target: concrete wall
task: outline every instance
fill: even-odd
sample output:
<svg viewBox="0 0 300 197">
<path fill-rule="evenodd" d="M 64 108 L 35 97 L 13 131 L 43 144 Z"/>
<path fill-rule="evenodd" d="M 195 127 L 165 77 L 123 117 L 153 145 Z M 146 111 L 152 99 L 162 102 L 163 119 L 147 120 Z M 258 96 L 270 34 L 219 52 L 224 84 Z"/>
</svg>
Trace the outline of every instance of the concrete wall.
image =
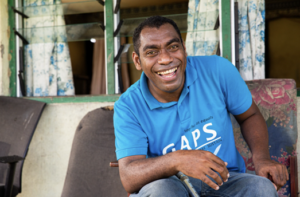
<svg viewBox="0 0 300 197">
<path fill-rule="evenodd" d="M 8 52 L 9 52 L 9 37 L 10 33 L 8 25 L 8 14 L 7 1 L 0 0 L 0 5 L 0 95 L 8 95 L 9 93 L 9 62 L 10 56 Z"/>
<path fill-rule="evenodd" d="M 28 154 L 24 163 L 22 181 L 22 193 L 17 196 L 19 197 L 60 197 L 62 191 L 67 170 L 70 152 L 75 131 L 79 122 L 88 112 L 100 107 L 112 105 L 114 103 L 77 103 L 75 104 L 51 104 L 47 105 L 41 117 L 29 148 Z"/>
</svg>

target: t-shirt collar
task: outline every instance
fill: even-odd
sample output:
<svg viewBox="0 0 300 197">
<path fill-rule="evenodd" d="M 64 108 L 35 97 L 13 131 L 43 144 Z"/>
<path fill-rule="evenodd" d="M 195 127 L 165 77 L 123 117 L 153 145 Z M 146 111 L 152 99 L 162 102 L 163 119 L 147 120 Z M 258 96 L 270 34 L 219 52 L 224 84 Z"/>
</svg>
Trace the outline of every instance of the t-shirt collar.
<svg viewBox="0 0 300 197">
<path fill-rule="evenodd" d="M 197 73 L 196 69 L 190 64 L 189 57 L 187 57 L 187 64 L 185 72 L 186 76 L 185 87 L 187 87 L 187 88 L 191 86 L 194 83 L 198 76 Z"/>
<path fill-rule="evenodd" d="M 159 102 L 151 93 L 148 87 L 148 79 L 146 75 L 145 75 L 143 71 L 142 74 L 140 78 L 140 85 L 142 94 L 146 102 L 151 110 L 158 108 L 166 108 L 176 104 L 178 102 L 173 102 L 163 103 Z M 193 83 L 197 78 L 197 73 L 195 68 L 189 64 L 189 61 L 187 61 L 187 64 L 185 72 L 186 77 L 185 78 L 185 83 L 180 97 L 184 96 L 185 98 L 186 94 L 190 91 L 188 91 L 189 86 L 193 84 Z M 178 100 L 180 101 L 182 99 L 181 98 Z"/>
</svg>

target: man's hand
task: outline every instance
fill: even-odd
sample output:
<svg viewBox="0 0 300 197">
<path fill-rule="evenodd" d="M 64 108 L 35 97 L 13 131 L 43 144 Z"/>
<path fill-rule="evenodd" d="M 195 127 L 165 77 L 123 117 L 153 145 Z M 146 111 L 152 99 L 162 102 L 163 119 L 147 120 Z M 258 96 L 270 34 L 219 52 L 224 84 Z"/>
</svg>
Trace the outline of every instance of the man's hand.
<svg viewBox="0 0 300 197">
<path fill-rule="evenodd" d="M 286 166 L 269 159 L 262 159 L 255 162 L 254 163 L 255 167 L 255 171 L 257 175 L 270 179 L 273 183 L 277 191 L 285 184 L 288 179 L 289 181 L 289 175 Z"/>
<path fill-rule="evenodd" d="M 120 173 L 121 181 L 125 189 L 129 193 L 136 192 L 146 184 L 158 179 L 165 178 L 169 177 L 178 173 L 179 171 L 183 173 L 188 176 L 199 179 L 214 189 L 218 190 L 221 185 L 228 180 L 229 173 L 226 167 L 227 163 L 223 161 L 219 158 L 213 154 L 207 151 L 197 150 L 177 150 L 179 151 L 172 152 L 165 155 L 153 158 L 147 158 L 143 155 L 138 155 L 126 157 L 119 160 L 119 169 Z M 217 182 L 215 183 L 210 179 L 206 176 L 210 177 Z"/>
<path fill-rule="evenodd" d="M 196 178 L 201 180 L 213 189 L 218 190 L 221 185 L 228 180 L 229 174 L 227 167 L 227 163 L 223 161 L 212 153 L 207 151 L 197 150 L 182 150 L 174 152 L 174 154 L 177 154 L 175 158 L 178 158 L 178 164 L 176 169 L 181 172 L 188 176 Z M 206 176 L 210 177 L 217 182 L 215 183 L 210 179 Z"/>
</svg>

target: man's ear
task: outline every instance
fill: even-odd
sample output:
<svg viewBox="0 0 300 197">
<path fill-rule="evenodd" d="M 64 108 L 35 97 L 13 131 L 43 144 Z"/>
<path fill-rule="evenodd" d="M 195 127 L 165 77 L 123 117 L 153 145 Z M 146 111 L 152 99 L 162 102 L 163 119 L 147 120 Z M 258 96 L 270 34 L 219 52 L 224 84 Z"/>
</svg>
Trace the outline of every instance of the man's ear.
<svg viewBox="0 0 300 197">
<path fill-rule="evenodd" d="M 133 51 L 132 56 L 133 61 L 137 70 L 142 70 L 142 69 L 139 56 L 138 55 L 135 51 Z"/>
</svg>

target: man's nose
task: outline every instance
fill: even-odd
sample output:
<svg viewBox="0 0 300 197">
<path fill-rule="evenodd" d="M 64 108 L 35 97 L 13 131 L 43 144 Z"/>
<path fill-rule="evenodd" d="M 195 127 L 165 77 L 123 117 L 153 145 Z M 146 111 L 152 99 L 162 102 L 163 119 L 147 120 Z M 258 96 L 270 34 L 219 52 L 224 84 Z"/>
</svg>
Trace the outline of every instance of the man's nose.
<svg viewBox="0 0 300 197">
<path fill-rule="evenodd" d="M 173 60 L 173 58 L 168 51 L 163 49 L 163 51 L 162 49 L 159 55 L 158 63 L 163 65 L 167 65 L 171 63 Z"/>
</svg>

